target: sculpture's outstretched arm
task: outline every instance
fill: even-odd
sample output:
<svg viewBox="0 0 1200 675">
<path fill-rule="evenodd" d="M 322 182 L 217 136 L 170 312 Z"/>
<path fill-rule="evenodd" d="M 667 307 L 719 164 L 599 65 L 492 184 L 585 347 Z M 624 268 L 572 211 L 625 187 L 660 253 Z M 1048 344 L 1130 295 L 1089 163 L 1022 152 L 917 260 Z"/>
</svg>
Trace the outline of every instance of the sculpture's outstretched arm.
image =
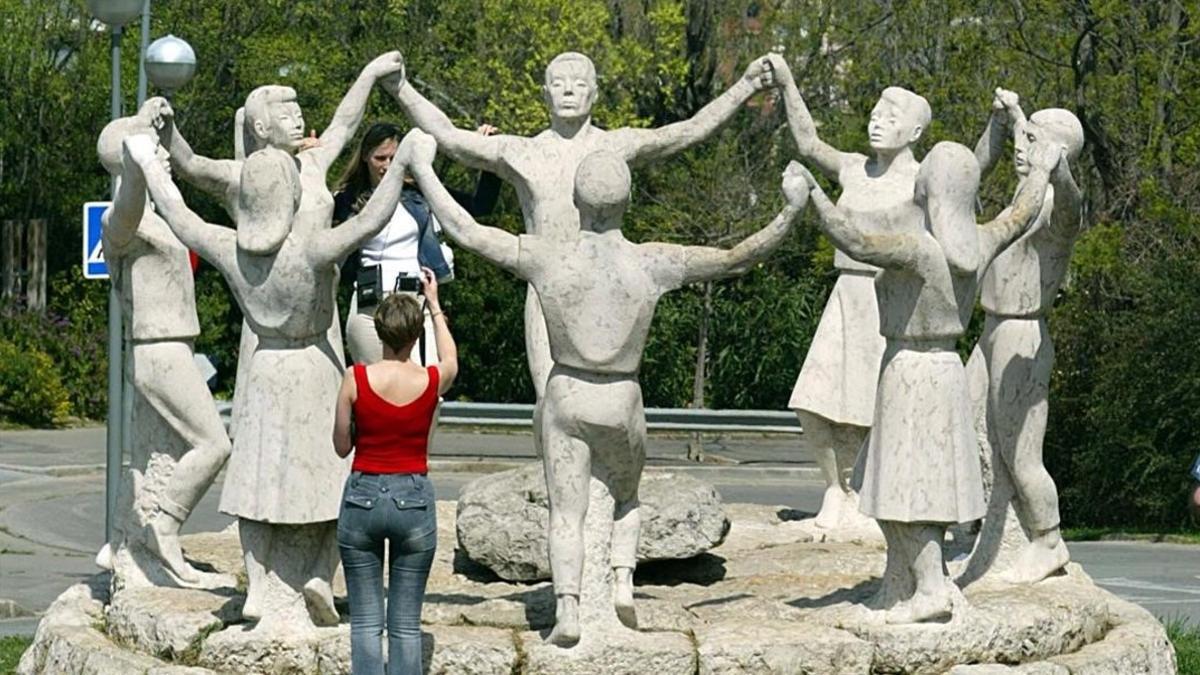
<svg viewBox="0 0 1200 675">
<path fill-rule="evenodd" d="M 392 51 L 381 55 L 370 62 L 361 72 L 359 76 L 340 102 L 328 126 L 320 136 L 320 143 L 307 151 L 318 163 L 322 171 L 326 171 L 335 160 L 355 133 L 362 120 L 371 90 L 375 83 L 385 78 L 398 78 L 401 83 L 404 78 L 404 63 L 399 51 Z"/>
<path fill-rule="evenodd" d="M 394 97 L 415 125 L 432 136 L 443 152 L 469 167 L 501 174 L 503 167 L 501 151 L 505 139 L 514 137 L 497 135 L 488 136 L 455 127 L 450 118 L 421 94 L 406 80 L 397 80 L 393 78 L 385 82 L 384 86 Z"/>
<path fill-rule="evenodd" d="M 855 158 L 854 153 L 845 153 L 822 141 L 818 136 L 815 123 L 802 97 L 786 62 L 780 55 L 771 55 L 770 59 L 777 80 L 782 91 L 789 128 L 800 155 L 816 164 L 824 173 L 832 178 L 837 179 L 844 165 Z"/>
<path fill-rule="evenodd" d="M 1019 104 L 1019 98 L 1016 93 L 997 87 L 992 103 L 992 111 L 988 122 L 975 147 L 975 155 L 983 175 L 989 172 L 995 165 L 1001 156 L 1010 133 L 1018 133 L 1022 131 L 1025 123 L 1025 116 Z"/>
<path fill-rule="evenodd" d="M 682 251 L 683 269 L 682 280 L 684 284 L 743 274 L 753 265 L 763 260 L 782 243 L 791 230 L 796 215 L 803 210 L 808 200 L 807 185 L 796 162 L 791 162 L 783 174 L 783 189 L 787 202 L 785 206 L 771 223 L 728 250 L 713 247 L 695 246 L 685 246 Z"/>
<path fill-rule="evenodd" d="M 158 212 L 181 242 L 217 267 L 225 274 L 235 262 L 233 258 L 236 244 L 236 233 L 232 229 L 205 222 L 186 206 L 178 189 L 164 167 L 159 164 L 156 156 L 154 143 L 150 138 L 135 135 L 125 139 L 123 143 L 123 175 L 140 174 Z"/>
<path fill-rule="evenodd" d="M 774 72 L 767 56 L 753 61 L 738 82 L 705 106 L 689 119 L 653 129 L 624 128 L 613 132 L 618 140 L 618 147 L 624 150 L 626 162 L 634 164 L 666 158 L 690 147 L 712 135 L 720 126 L 727 122 L 740 107 L 757 92 L 769 86 L 775 86 Z"/>
<path fill-rule="evenodd" d="M 917 234 L 895 233 L 876 233 L 859 226 L 855 218 L 849 216 L 832 202 L 808 171 L 804 168 L 804 174 L 808 182 L 811 198 L 820 218 L 819 225 L 838 248 L 857 261 L 886 268 L 910 268 L 916 266 L 922 253 L 921 239 Z M 882 217 L 883 213 L 875 216 Z"/>
<path fill-rule="evenodd" d="M 337 227 L 318 232 L 313 237 L 313 245 L 308 247 L 307 256 L 316 264 L 339 263 L 356 250 L 366 241 L 383 229 L 399 206 L 405 174 L 405 163 L 403 158 L 411 151 L 409 147 L 402 145 L 389 169 L 360 212 Z"/>
<path fill-rule="evenodd" d="M 1000 252 L 1023 234 L 1035 220 L 1043 205 L 1049 180 L 1050 173 L 1062 159 L 1062 148 L 1043 141 L 1033 144 L 1029 154 L 1030 170 L 1011 206 L 995 219 L 979 227 L 980 258 L 978 266 L 979 274 L 983 274 L 989 264 Z"/>
<path fill-rule="evenodd" d="M 103 230 L 105 237 L 112 246 L 119 248 L 130 242 L 135 236 L 145 212 L 146 204 L 146 185 L 144 176 L 140 168 L 123 154 L 123 169 L 114 194 L 112 207 L 103 214 Z"/>
<path fill-rule="evenodd" d="M 172 170 L 186 181 L 219 200 L 226 211 L 232 217 L 236 216 L 238 191 L 240 183 L 241 162 L 233 160 L 215 160 L 196 154 L 176 126 L 172 118 L 167 120 L 162 132 L 164 145 L 170 152 Z"/>
<path fill-rule="evenodd" d="M 437 147 L 435 138 L 417 128 L 407 134 L 402 144 L 401 154 L 406 143 L 412 147 L 408 156 L 409 169 L 445 232 L 455 241 L 466 248 L 513 272 L 518 274 L 519 240 L 515 235 L 498 228 L 481 225 L 451 195 L 434 173 L 432 163 Z"/>
</svg>

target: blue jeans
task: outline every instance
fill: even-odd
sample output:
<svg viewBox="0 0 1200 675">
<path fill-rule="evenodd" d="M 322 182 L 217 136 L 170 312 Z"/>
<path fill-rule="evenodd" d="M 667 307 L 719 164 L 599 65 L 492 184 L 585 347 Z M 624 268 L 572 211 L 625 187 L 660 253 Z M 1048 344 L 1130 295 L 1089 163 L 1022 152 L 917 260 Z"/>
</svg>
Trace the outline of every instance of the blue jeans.
<svg viewBox="0 0 1200 675">
<path fill-rule="evenodd" d="M 427 476 L 416 474 L 365 474 L 355 471 L 347 478 L 337 529 L 337 538 L 347 584 L 351 623 L 351 659 L 353 675 L 384 675 L 381 638 L 385 627 L 385 612 L 383 592 L 383 566 L 384 540 L 388 543 L 389 574 L 386 623 L 388 638 L 388 675 L 419 675 L 422 671 L 422 643 L 420 625 L 423 597 L 436 546 L 436 506 L 433 487 Z"/>
</svg>

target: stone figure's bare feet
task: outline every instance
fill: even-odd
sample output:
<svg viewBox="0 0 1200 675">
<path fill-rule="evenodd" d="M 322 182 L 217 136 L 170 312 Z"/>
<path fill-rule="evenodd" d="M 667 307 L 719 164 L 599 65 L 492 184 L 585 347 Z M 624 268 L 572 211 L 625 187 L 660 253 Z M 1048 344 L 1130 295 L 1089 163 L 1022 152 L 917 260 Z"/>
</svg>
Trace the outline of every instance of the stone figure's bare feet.
<svg viewBox="0 0 1200 675">
<path fill-rule="evenodd" d="M 628 567 L 614 567 L 615 580 L 614 589 L 614 603 L 617 615 L 622 624 L 631 629 L 637 629 L 637 619 L 633 596 L 634 589 L 633 578 L 633 569 Z"/>
<path fill-rule="evenodd" d="M 564 594 L 558 596 L 556 608 L 556 621 L 555 626 L 548 638 L 549 642 L 561 647 L 569 647 L 575 645 L 580 639 L 580 630 L 578 613 L 579 595 Z"/>
<path fill-rule="evenodd" d="M 311 619 L 318 626 L 334 626 L 339 623 L 340 617 L 336 609 L 330 584 L 323 579 L 314 578 L 306 582 L 303 588 L 303 593 Z"/>
<path fill-rule="evenodd" d="M 252 590 L 252 585 L 248 583 L 247 588 L 246 597 L 241 612 L 243 620 L 250 622 L 257 622 L 263 618 L 263 612 L 258 594 Z"/>
<path fill-rule="evenodd" d="M 1049 542 L 1050 536 L 1043 534 L 1024 546 L 1009 569 L 999 575 L 1000 580 L 1012 583 L 1031 584 L 1043 580 L 1064 567 L 1070 559 L 1068 549 L 1056 531 L 1053 537 L 1054 544 Z"/>
<path fill-rule="evenodd" d="M 161 560 L 172 573 L 182 581 L 186 583 L 197 583 L 200 578 L 200 573 L 184 559 L 178 536 L 181 523 L 165 512 L 159 512 L 145 528 L 145 543 L 148 550 Z"/>
<path fill-rule="evenodd" d="M 94 560 L 95 564 L 101 568 L 109 571 L 113 570 L 112 547 L 110 543 L 106 543 L 98 552 Z"/>
<path fill-rule="evenodd" d="M 909 624 L 950 618 L 952 611 L 952 600 L 948 593 L 918 593 L 906 600 L 899 603 L 885 613 L 885 621 L 889 624 Z"/>
<path fill-rule="evenodd" d="M 826 529 L 833 529 L 839 526 L 843 518 L 844 511 L 851 507 L 849 495 L 836 484 L 828 487 L 825 492 L 820 510 L 814 520 L 814 524 L 818 527 Z"/>
</svg>

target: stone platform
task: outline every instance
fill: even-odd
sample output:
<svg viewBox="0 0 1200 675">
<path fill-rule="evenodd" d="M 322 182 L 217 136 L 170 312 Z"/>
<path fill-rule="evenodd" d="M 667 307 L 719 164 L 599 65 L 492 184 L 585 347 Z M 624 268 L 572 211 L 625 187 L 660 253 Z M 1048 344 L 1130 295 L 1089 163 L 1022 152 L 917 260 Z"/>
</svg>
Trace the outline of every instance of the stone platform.
<svg viewBox="0 0 1200 675">
<path fill-rule="evenodd" d="M 733 504 L 724 507 L 733 524 L 723 545 L 690 560 L 650 563 L 638 568 L 636 595 L 640 632 L 595 636 L 566 651 L 541 641 L 553 621 L 554 598 L 549 583 L 507 584 L 455 552 L 455 503 L 441 502 L 439 508 L 439 551 L 429 583 L 423 618 L 427 672 L 448 674 L 651 673 L 655 675 L 762 673 L 792 674 L 951 673 L 955 675 L 1175 673 L 1175 656 L 1162 626 L 1146 611 L 1095 586 L 1080 567 L 1029 588 L 977 583 L 965 590 L 971 606 L 948 623 L 890 627 L 860 604 L 876 590 L 884 558 L 878 546 L 848 543 L 814 543 L 783 508 Z M 243 598 L 238 587 L 206 591 L 171 589 L 125 591 L 110 599 L 104 575 L 68 589 L 48 610 L 17 673 L 153 674 L 250 673 L 349 673 L 349 624 L 301 633 L 266 633 L 235 621 Z M 235 531 L 185 537 L 188 557 L 216 571 L 239 575 L 241 562 Z"/>
</svg>

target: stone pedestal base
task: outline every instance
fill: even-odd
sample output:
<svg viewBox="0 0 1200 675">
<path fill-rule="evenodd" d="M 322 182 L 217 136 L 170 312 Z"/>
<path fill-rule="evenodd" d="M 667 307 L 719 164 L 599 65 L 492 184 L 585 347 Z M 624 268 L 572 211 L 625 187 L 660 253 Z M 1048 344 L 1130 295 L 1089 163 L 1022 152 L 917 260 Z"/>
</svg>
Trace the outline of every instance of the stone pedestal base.
<svg viewBox="0 0 1200 675">
<path fill-rule="evenodd" d="M 430 674 L 626 673 L 630 675 L 804 673 L 867 675 L 876 672 L 970 675 L 1063 675 L 1081 672 L 1121 674 L 1176 673 L 1175 655 L 1162 626 L 1148 612 L 1095 586 L 1080 567 L 1032 586 L 1009 586 L 987 579 L 964 589 L 968 607 L 947 622 L 893 627 L 861 604 L 877 590 L 885 556 L 879 546 L 809 542 L 780 518 L 781 507 L 726 505 L 733 526 L 723 546 L 691 560 L 651 563 L 639 567 L 636 597 L 640 631 L 608 626 L 589 631 L 577 645 L 566 650 L 543 642 L 554 620 L 554 598 L 550 584 L 508 584 L 461 562 L 455 569 L 453 502 L 439 503 L 439 550 L 429 582 L 423 621 L 425 663 Z M 17 673 L 200 675 L 204 673 L 349 673 L 349 626 L 274 631 L 236 622 L 243 593 L 234 587 L 205 591 L 171 588 L 125 590 L 109 598 L 107 574 L 68 589 L 47 612 Z M 241 572 L 236 532 L 186 537 L 188 557 L 229 575 Z M 335 581 L 335 593 L 344 597 L 344 586 Z"/>
<path fill-rule="evenodd" d="M 522 652 L 525 656 L 522 673 L 530 675 L 637 675 L 643 673 L 652 673 L 656 675 L 692 675 L 696 672 L 696 652 L 691 640 L 685 634 L 674 632 L 652 633 L 634 631 L 620 627 L 600 629 L 593 626 L 574 647 L 561 648 L 544 641 L 544 636 L 538 633 L 524 632 L 518 637 Z"/>
</svg>

